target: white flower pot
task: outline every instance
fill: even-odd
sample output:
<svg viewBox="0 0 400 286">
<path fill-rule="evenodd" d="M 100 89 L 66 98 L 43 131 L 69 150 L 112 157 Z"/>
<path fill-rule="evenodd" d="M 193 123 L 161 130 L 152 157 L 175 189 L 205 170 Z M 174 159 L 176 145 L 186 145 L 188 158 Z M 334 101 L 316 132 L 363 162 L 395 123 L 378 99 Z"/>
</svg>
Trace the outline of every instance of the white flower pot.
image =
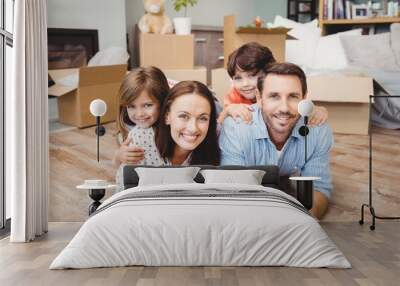
<svg viewBox="0 0 400 286">
<path fill-rule="evenodd" d="M 175 31 L 175 33 L 178 35 L 190 35 L 191 33 L 191 18 L 185 17 L 181 17 L 177 18 L 174 18 L 173 20 Z"/>
</svg>

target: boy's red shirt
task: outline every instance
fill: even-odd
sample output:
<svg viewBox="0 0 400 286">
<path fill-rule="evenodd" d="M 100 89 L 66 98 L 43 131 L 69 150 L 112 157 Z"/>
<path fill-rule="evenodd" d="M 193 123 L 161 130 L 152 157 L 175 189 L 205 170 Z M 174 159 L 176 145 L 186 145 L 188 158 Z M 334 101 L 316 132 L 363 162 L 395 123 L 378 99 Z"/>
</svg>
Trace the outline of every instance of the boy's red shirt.
<svg viewBox="0 0 400 286">
<path fill-rule="evenodd" d="M 240 93 L 234 88 L 232 88 L 230 92 L 224 96 L 224 107 L 231 104 L 246 104 L 250 105 L 255 103 L 250 100 L 240 95 Z"/>
</svg>

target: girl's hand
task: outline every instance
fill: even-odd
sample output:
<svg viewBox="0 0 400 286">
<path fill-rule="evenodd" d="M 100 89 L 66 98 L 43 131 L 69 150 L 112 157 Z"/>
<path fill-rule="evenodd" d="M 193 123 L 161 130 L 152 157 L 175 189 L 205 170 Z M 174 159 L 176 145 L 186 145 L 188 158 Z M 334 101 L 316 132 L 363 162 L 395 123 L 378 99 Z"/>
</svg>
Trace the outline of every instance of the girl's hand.
<svg viewBox="0 0 400 286">
<path fill-rule="evenodd" d="M 312 113 L 309 121 L 309 125 L 312 127 L 313 127 L 324 124 L 327 121 L 328 117 L 328 112 L 326 108 L 321 106 L 315 106 L 313 113 Z"/>
<path fill-rule="evenodd" d="M 242 104 L 230 104 L 232 105 L 227 106 L 225 110 L 221 115 L 219 119 L 223 116 L 224 119 L 227 116 L 231 116 L 235 121 L 236 123 L 240 117 L 245 123 L 250 124 L 252 121 L 252 113 L 253 109 L 250 105 Z"/>
<path fill-rule="evenodd" d="M 129 146 L 132 140 L 132 139 L 128 137 L 121 145 L 117 151 L 115 153 L 115 162 L 121 164 L 121 163 L 128 164 L 136 164 L 142 160 L 144 159 L 144 151 L 142 148 L 135 146 Z"/>
</svg>

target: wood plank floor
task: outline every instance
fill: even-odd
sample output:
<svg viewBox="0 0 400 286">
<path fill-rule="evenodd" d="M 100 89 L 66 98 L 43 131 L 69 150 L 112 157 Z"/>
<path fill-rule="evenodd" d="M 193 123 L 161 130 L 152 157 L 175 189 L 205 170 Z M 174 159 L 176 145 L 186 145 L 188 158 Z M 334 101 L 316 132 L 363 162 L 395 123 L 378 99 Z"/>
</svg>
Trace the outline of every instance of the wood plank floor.
<svg viewBox="0 0 400 286">
<path fill-rule="evenodd" d="M 96 160 L 96 141 L 93 128 L 79 129 L 69 129 L 65 131 L 54 131 L 50 133 L 50 206 L 49 217 L 50 221 L 84 221 L 87 216 L 87 207 L 90 202 L 86 192 L 76 190 L 75 186 L 82 183 L 84 179 L 97 178 L 113 181 L 116 169 L 111 162 L 113 154 L 117 147 L 115 137 L 115 123 L 106 124 L 107 133 L 101 140 L 101 159 L 99 164 Z M 335 134 L 335 143 L 332 152 L 331 167 L 334 189 L 330 210 L 323 221 L 358 221 L 360 214 L 360 205 L 368 200 L 368 136 L 354 135 L 343 135 Z M 389 130 L 374 128 L 373 133 L 373 163 L 374 205 L 379 215 L 400 215 L 400 195 L 399 191 L 400 181 L 400 130 Z"/>
<path fill-rule="evenodd" d="M 380 222 L 376 231 L 370 231 L 367 226 L 361 226 L 356 223 L 340 222 L 326 222 L 321 224 L 330 237 L 343 252 L 352 265 L 352 269 L 315 269 L 280 267 L 128 267 L 75 270 L 48 270 L 49 265 L 59 252 L 63 249 L 80 227 L 82 223 L 50 223 L 49 233 L 29 244 L 10 244 L 7 238 L 0 241 L 0 286 L 13 286 L 80 285 L 117 285 L 156 286 L 201 285 L 207 286 L 216 285 L 238 286 L 285 285 L 339 285 L 384 286 L 399 285 L 398 274 L 400 270 L 400 225 L 395 222 Z"/>
</svg>

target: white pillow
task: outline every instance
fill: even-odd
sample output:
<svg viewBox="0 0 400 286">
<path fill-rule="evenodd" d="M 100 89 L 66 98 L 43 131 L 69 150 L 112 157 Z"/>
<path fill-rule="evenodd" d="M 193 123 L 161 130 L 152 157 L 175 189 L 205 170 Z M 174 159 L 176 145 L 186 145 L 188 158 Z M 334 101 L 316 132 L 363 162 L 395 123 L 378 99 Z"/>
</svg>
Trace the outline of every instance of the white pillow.
<svg viewBox="0 0 400 286">
<path fill-rule="evenodd" d="M 286 42 L 287 46 L 286 47 L 287 51 L 285 53 L 286 58 L 285 59 L 286 62 L 291 62 L 306 68 L 307 67 L 312 67 L 313 60 L 315 52 L 320 36 L 320 30 L 312 27 L 312 30 L 305 31 L 302 35 L 300 40 L 287 40 Z"/>
<path fill-rule="evenodd" d="M 282 17 L 283 16 L 277 15 L 276 14 L 273 25 L 275 27 L 279 27 L 295 28 L 295 27 L 303 25 L 313 27 L 318 27 L 318 19 L 314 19 L 313 21 L 306 23 L 300 23 L 290 19 Z"/>
<path fill-rule="evenodd" d="M 120 47 L 110 47 L 96 53 L 88 62 L 88 66 L 99 66 L 110 65 L 127 64 L 128 58 L 129 60 L 129 55 L 126 50 Z"/>
<path fill-rule="evenodd" d="M 390 33 L 380 33 L 382 34 L 355 36 L 342 36 L 341 38 L 348 62 L 351 66 L 370 69 L 379 69 L 385 71 L 400 71 L 400 67 L 396 63 L 394 59 L 395 56 L 390 44 Z"/>
<path fill-rule="evenodd" d="M 266 172 L 261 170 L 220 170 L 210 169 L 208 170 L 204 170 L 200 171 L 205 180 L 205 183 L 233 183 L 240 184 L 257 185 L 261 185 L 264 176 Z"/>
<path fill-rule="evenodd" d="M 299 23 L 289 19 L 284 18 L 278 15 L 275 19 L 273 27 L 284 27 L 292 29 L 287 33 L 299 41 L 289 40 L 286 43 L 290 42 L 286 56 L 285 61 L 294 63 L 299 65 L 303 67 L 311 67 L 314 56 L 315 50 L 319 39 L 321 35 L 321 31 L 318 27 L 318 20 L 314 20 L 310 22 L 306 23 Z"/>
<path fill-rule="evenodd" d="M 286 40 L 285 45 L 285 61 L 288 62 L 293 63 L 300 66 L 304 68 L 310 65 L 309 64 L 309 63 L 304 55 L 304 51 L 303 48 L 304 44 L 303 41 L 291 39 L 290 40 Z"/>
<path fill-rule="evenodd" d="M 348 31 L 334 34 L 322 37 L 319 38 L 318 43 L 316 47 L 313 61 L 312 68 L 319 69 L 326 69 L 337 70 L 346 68 L 348 65 L 348 63 L 344 49 L 341 42 L 341 36 L 352 35 L 361 35 L 363 29 L 357 29 Z"/>
<path fill-rule="evenodd" d="M 134 169 L 139 177 L 138 186 L 159 185 L 172 184 L 176 184 L 195 183 L 194 179 L 201 168 L 197 167 L 193 167 L 173 168 L 151 168 L 139 167 Z"/>
<path fill-rule="evenodd" d="M 273 27 L 283 27 L 291 29 L 288 33 L 288 35 L 300 40 L 310 40 L 310 37 L 316 37 L 317 35 L 317 39 L 321 34 L 321 30 L 318 27 L 318 20 L 316 19 L 310 22 L 306 23 L 299 23 L 289 19 L 281 17 L 282 16 L 277 15 L 275 18 L 274 22 Z"/>
</svg>

